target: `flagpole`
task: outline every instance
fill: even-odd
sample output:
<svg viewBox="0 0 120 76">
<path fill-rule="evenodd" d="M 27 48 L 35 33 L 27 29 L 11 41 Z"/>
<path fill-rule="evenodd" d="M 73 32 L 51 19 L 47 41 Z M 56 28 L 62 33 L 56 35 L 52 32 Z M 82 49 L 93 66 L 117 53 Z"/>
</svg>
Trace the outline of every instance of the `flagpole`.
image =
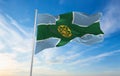
<svg viewBox="0 0 120 76">
<path fill-rule="evenodd" d="M 34 55 L 34 53 L 36 45 L 36 27 L 37 15 L 37 8 L 35 11 L 34 23 L 34 27 L 33 40 L 33 47 L 32 52 L 31 63 L 30 72 L 30 76 L 32 76 L 33 68 Z"/>
</svg>

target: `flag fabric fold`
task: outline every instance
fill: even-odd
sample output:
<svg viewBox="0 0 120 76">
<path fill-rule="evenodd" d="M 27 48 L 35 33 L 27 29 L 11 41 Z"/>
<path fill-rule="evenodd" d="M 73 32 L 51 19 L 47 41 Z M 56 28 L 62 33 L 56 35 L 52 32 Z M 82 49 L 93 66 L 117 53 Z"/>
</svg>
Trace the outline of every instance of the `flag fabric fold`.
<svg viewBox="0 0 120 76">
<path fill-rule="evenodd" d="M 37 25 L 37 35 L 36 48 L 35 53 L 37 53 L 41 51 L 42 50 L 49 48 L 57 47 L 66 45 L 68 43 L 73 40 L 74 41 L 76 37 L 78 42 L 79 41 L 80 43 L 89 44 L 93 44 L 101 41 L 102 39 L 103 41 L 103 33 L 101 29 L 100 28 L 100 24 L 99 19 L 101 15 L 100 13 L 90 16 L 84 14 L 79 12 L 69 12 L 71 13 L 60 14 L 57 18 L 51 15 L 47 14 L 38 14 Z"/>
</svg>

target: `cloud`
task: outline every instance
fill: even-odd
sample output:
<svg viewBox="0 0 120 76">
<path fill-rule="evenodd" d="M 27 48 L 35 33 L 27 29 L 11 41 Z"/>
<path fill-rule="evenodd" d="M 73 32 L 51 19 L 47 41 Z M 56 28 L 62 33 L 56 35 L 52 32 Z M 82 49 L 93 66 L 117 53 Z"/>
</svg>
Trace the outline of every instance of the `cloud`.
<svg viewBox="0 0 120 76">
<path fill-rule="evenodd" d="M 74 74 L 67 71 L 63 70 L 52 69 L 48 67 L 44 68 L 46 67 L 35 67 L 34 70 L 33 75 L 36 76 L 41 76 L 39 75 L 44 76 L 74 76 Z"/>
<path fill-rule="evenodd" d="M 61 64 L 65 64 L 66 62 L 70 62 L 75 59 L 81 55 L 81 51 L 80 53 L 76 53 L 74 50 L 78 49 L 78 47 L 74 47 L 70 49 L 70 50 L 65 52 L 62 47 L 60 48 L 52 48 L 44 50 L 43 51 L 36 55 L 37 59 L 38 60 L 34 62 L 36 62 L 41 61 L 39 62 L 43 61 L 41 62 L 48 65 L 50 65 L 59 64 L 57 65 Z"/>
<path fill-rule="evenodd" d="M 24 29 L 20 27 L 21 25 L 17 23 L 17 21 L 13 19 L 13 18 L 8 15 L 5 16 L 10 20 L 11 25 L 12 25 L 17 28 L 20 32 L 24 34 L 24 36 L 28 36 L 29 35 Z"/>
<path fill-rule="evenodd" d="M 47 65 L 64 65 L 62 64 L 66 65 L 70 65 L 74 63 L 73 62 L 77 59 L 81 59 L 81 57 L 84 57 L 82 56 L 91 51 L 95 51 L 93 50 L 97 51 L 94 49 L 97 49 L 102 46 L 103 46 L 105 45 L 100 45 L 92 47 L 88 47 L 89 49 L 82 48 L 82 44 L 81 47 L 76 46 L 72 47 L 71 46 L 73 45 L 67 45 L 72 48 L 65 50 L 67 51 L 63 50 L 65 48 L 60 47 L 62 48 L 55 48 L 44 50 L 38 54 L 37 55 L 38 60 L 34 62 L 39 62 L 39 64 L 42 60 L 42 64 L 43 63 Z M 82 65 L 87 65 L 83 63 Z M 74 64 L 76 65 L 80 64 L 78 63 L 79 64 Z"/>
<path fill-rule="evenodd" d="M 8 69 L 9 68 L 10 70 L 10 67 L 14 65 L 14 66 L 18 66 L 16 64 L 17 62 L 13 60 L 14 55 L 12 54 L 4 53 L 0 53 L 0 62 L 1 60 L 0 65 L 0 70 L 3 70 L 7 68 Z M 8 63 L 9 63 L 9 64 L 8 65 Z"/>
<path fill-rule="evenodd" d="M 104 53 L 94 56 L 89 57 L 84 59 L 77 60 L 69 64 L 71 65 L 75 65 L 79 64 L 84 65 L 88 65 L 92 63 L 100 60 L 112 55 L 116 53 L 120 53 L 120 50 L 115 50 L 115 51 Z"/>
<path fill-rule="evenodd" d="M 0 49 L 1 51 L 4 47 L 5 49 L 5 47 L 2 42 L 1 40 L 0 42 Z"/>
<path fill-rule="evenodd" d="M 81 53 L 74 53 L 76 54 L 66 55 L 62 55 L 58 56 L 51 60 L 51 64 L 65 64 L 66 62 L 66 64 L 71 62 L 71 61 L 75 59 L 81 55 Z"/>
<path fill-rule="evenodd" d="M 27 68 L 28 67 L 31 65 L 28 62 L 19 62 L 16 60 L 17 55 L 15 53 L 0 53 L 0 76 L 21 76 L 21 74 L 18 74 L 22 72 L 24 73 L 24 72 L 27 73 L 28 71 L 27 70 L 29 70 L 29 68 Z M 23 76 L 26 76 L 27 74 Z M 25 67 L 26 67 L 26 68 Z"/>
<path fill-rule="evenodd" d="M 5 14 L 0 14 L 0 76 L 22 76 L 20 75 L 26 76 L 28 74 L 30 65 L 30 61 L 32 48 L 32 32 L 29 31 L 29 34 L 27 30 L 26 32 L 22 27 L 19 26 L 21 26 L 16 20 L 9 16 L 4 13 Z"/>
<path fill-rule="evenodd" d="M 20 24 L 19 24 L 11 17 L 7 15 L 4 15 L 0 14 L 0 42 L 2 42 L 2 46 L 1 47 L 5 46 L 6 48 L 4 49 L 9 49 L 10 51 L 17 52 L 26 52 L 31 51 L 31 48 L 29 47 L 32 47 L 32 38 L 31 33 L 29 33 L 25 31 L 20 26 Z"/>
<path fill-rule="evenodd" d="M 119 22 L 120 21 L 120 10 L 119 10 L 119 7 L 120 7 L 119 2 L 116 0 L 116 1 L 113 0 L 113 1 L 110 2 L 110 4 L 104 9 L 104 13 L 103 13 L 102 21 L 101 21 L 102 28 L 105 34 L 105 36 L 107 35 L 107 36 L 117 31 L 119 31 L 120 30 L 120 23 Z M 114 2 L 113 1 L 114 1 Z"/>
</svg>

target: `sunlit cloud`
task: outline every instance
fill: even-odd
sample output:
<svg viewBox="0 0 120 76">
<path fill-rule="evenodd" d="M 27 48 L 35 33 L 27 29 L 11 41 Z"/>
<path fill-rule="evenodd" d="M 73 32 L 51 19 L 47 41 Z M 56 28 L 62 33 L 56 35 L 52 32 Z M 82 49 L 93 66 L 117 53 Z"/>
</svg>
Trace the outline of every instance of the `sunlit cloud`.
<svg viewBox="0 0 120 76">
<path fill-rule="evenodd" d="M 10 67 L 14 65 L 16 67 L 17 66 L 16 63 L 18 62 L 14 61 L 13 57 L 14 59 L 14 55 L 12 54 L 4 53 L 0 53 L 0 62 L 1 60 L 0 65 L 0 70 L 3 70 L 7 68 L 8 69 L 9 68 L 10 70 Z M 9 63 L 9 64 L 8 65 L 8 63 Z"/>
<path fill-rule="evenodd" d="M 52 69 L 48 67 L 38 67 L 34 68 L 33 76 L 34 75 L 35 76 L 41 76 L 39 75 L 46 76 L 74 76 L 74 74 L 72 73 L 67 72 L 69 71 L 62 70 Z"/>
<path fill-rule="evenodd" d="M 28 35 L 30 32 L 29 33 L 22 28 L 21 28 L 19 23 L 17 23 L 17 21 L 11 17 L 5 14 L 0 14 L 0 76 L 21 76 L 21 75 L 25 76 L 30 73 L 28 73 L 30 65 L 30 59 L 32 48 L 32 38 L 31 33 L 28 37 L 27 33 Z M 22 73 L 23 74 L 18 74 L 21 73 L 22 71 Z M 22 75 L 24 74 L 25 72 L 25 75 Z"/>
<path fill-rule="evenodd" d="M 17 76 L 20 76 L 21 74 L 18 74 L 22 72 L 24 73 L 25 72 L 25 73 L 28 73 L 29 68 L 27 68 L 27 67 L 29 67 L 30 64 L 28 62 L 20 62 L 16 60 L 17 55 L 15 53 L 0 53 L 0 76 L 8 76 L 9 75 L 9 76 L 16 76 L 17 75 Z M 24 76 L 26 76 L 24 75 Z M 25 68 L 26 67 L 26 68 Z M 27 74 L 26 74 L 27 75 Z"/>
</svg>

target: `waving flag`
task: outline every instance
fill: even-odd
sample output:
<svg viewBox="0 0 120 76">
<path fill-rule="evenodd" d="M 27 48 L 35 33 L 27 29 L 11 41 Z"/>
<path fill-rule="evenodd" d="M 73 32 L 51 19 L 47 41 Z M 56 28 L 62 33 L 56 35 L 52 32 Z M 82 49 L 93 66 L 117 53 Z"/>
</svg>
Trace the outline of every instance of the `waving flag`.
<svg viewBox="0 0 120 76">
<path fill-rule="evenodd" d="M 51 16 L 53 15 L 45 14 L 40 14 L 38 15 L 37 34 L 37 38 L 36 49 L 35 53 L 37 53 L 42 50 L 49 48 L 55 47 L 59 47 L 65 45 L 76 38 L 80 38 L 79 39 L 82 43 L 89 44 L 95 43 L 103 39 L 102 34 L 104 34 L 100 28 L 100 24 L 99 21 L 98 21 L 101 15 L 101 14 L 98 13 L 98 14 L 92 16 L 88 16 L 79 12 L 71 12 L 69 13 L 61 14 L 57 17 Z"/>
</svg>

